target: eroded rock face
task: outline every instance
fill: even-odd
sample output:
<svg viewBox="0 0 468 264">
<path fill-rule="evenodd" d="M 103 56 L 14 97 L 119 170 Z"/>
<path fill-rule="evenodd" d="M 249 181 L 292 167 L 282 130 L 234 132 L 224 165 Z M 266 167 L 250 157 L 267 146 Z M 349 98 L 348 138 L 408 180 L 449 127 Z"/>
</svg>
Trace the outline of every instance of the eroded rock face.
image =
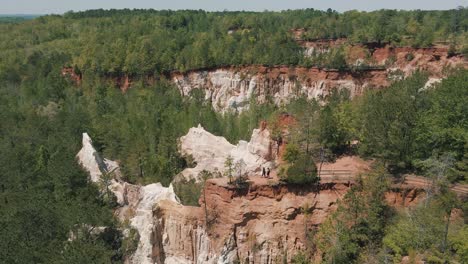
<svg viewBox="0 0 468 264">
<path fill-rule="evenodd" d="M 416 49 L 409 47 L 394 48 L 390 46 L 375 48 L 360 46 L 353 46 L 351 52 L 353 58 L 348 64 L 357 66 L 361 65 L 368 59 L 365 50 L 370 53 L 373 70 L 349 71 L 339 72 L 339 71 L 314 68 L 276 66 L 272 67 L 267 67 L 255 65 L 243 67 L 227 67 L 208 70 L 192 71 L 184 74 L 175 73 L 170 76 L 183 96 L 189 96 L 191 91 L 198 88 L 205 92 L 206 100 L 211 102 L 214 109 L 219 112 L 234 111 L 242 111 L 248 108 L 250 100 L 253 96 L 260 104 L 270 98 L 278 105 L 285 104 L 293 98 L 303 95 L 310 99 L 320 99 L 328 95 L 332 89 L 347 89 L 352 97 L 362 94 L 364 90 L 372 88 L 386 87 L 394 80 L 406 77 L 418 70 L 427 71 L 432 78 L 444 78 L 444 69 L 449 68 L 461 67 L 468 68 L 468 63 L 463 56 L 449 56 L 447 47 L 422 48 Z M 343 44 L 341 40 L 336 43 L 322 42 L 305 43 L 306 55 L 314 51 L 320 53 L 327 52 L 330 47 Z"/>
<path fill-rule="evenodd" d="M 243 263 L 281 263 L 286 255 L 288 260 L 298 252 L 306 247 L 306 232 L 325 221 L 328 215 L 336 209 L 336 201 L 344 195 L 349 188 L 348 184 L 327 184 L 321 185 L 321 192 L 315 192 L 313 188 L 306 188 L 266 185 L 252 185 L 249 189 L 239 190 L 228 186 L 225 179 L 214 179 L 207 182 L 206 192 L 207 198 L 207 217 L 204 211 L 204 204 L 200 207 L 190 207 L 166 201 L 159 203 L 154 210 L 154 217 L 160 231 L 163 243 L 155 248 L 159 256 L 165 256 L 165 263 L 233 263 L 236 259 Z M 205 225 L 206 217 L 210 223 Z"/>
<path fill-rule="evenodd" d="M 184 96 L 189 96 L 192 89 L 201 89 L 205 91 L 206 100 L 211 101 L 213 107 L 216 111 L 223 112 L 232 110 L 241 111 L 248 108 L 250 98 L 253 96 L 261 103 L 266 101 L 267 97 L 271 97 L 275 103 L 279 105 L 289 102 L 290 99 L 303 94 L 309 98 L 319 98 L 327 95 L 332 88 L 346 89 L 350 91 L 352 95 L 357 93 L 361 93 L 362 89 L 370 85 L 373 81 L 362 83 L 358 80 L 353 79 L 352 75 L 348 73 L 341 73 L 334 71 L 327 71 L 316 69 L 277 67 L 250 66 L 242 68 L 234 67 L 217 69 L 206 71 L 195 71 L 185 74 L 174 74 L 172 78 L 174 82 Z M 368 74 L 378 76 L 382 74 L 376 71 Z"/>
<path fill-rule="evenodd" d="M 99 181 L 103 171 L 107 171 L 106 165 L 105 165 L 104 161 L 99 154 L 94 148 L 92 144 L 92 140 L 87 133 L 83 133 L 82 138 L 82 148 L 77 155 L 78 160 L 81 165 L 87 170 L 90 176 L 90 180 L 95 183 Z"/>
<path fill-rule="evenodd" d="M 128 220 L 131 226 L 137 230 L 140 236 L 136 252 L 127 258 L 127 263 L 232 263 L 236 260 L 250 260 L 262 263 L 271 263 L 282 258 L 286 251 L 291 256 L 304 246 L 303 235 L 305 222 L 310 223 L 311 227 L 322 222 L 334 206 L 336 199 L 346 192 L 337 191 L 341 186 L 329 192 L 321 192 L 318 196 L 312 193 L 297 195 L 297 191 L 278 187 L 265 186 L 253 187 L 249 190 L 235 190 L 226 185 L 226 179 L 208 181 L 206 189 L 208 215 L 205 215 L 204 207 L 191 207 L 181 205 L 173 191 L 172 186 L 165 188 L 158 183 L 142 186 L 129 184 L 113 178 L 111 189 L 119 199 L 120 206 L 115 213 L 122 222 Z M 255 130 L 251 141 L 235 146 L 208 133 L 200 127 L 192 130 L 198 137 L 198 144 L 203 137 L 223 151 L 227 150 L 234 156 L 240 157 L 253 156 L 245 161 L 253 168 L 257 161 L 264 162 L 270 154 L 268 129 Z M 111 169 L 116 170 L 118 163 L 107 161 L 108 166 L 94 148 L 88 134 L 83 134 L 83 148 L 77 156 L 80 163 L 92 176 L 92 182 L 101 182 L 103 173 L 107 173 Z M 300 213 L 304 203 L 314 202 L 314 214 L 306 219 Z M 201 154 L 193 153 L 202 162 L 206 151 Z M 191 148 L 202 150 L 203 143 Z"/>
<path fill-rule="evenodd" d="M 306 233 L 320 226 L 337 209 L 337 203 L 347 192 L 355 181 L 347 181 L 325 180 L 318 186 L 291 186 L 271 184 L 255 184 L 254 180 L 249 187 L 244 189 L 239 189 L 227 184 L 227 179 L 219 178 L 206 181 L 206 216 L 204 201 L 200 199 L 201 207 L 184 206 L 170 201 L 161 201 L 154 209 L 153 215 L 161 242 L 153 248 L 154 255 L 163 256 L 158 263 L 185 263 L 189 264 L 200 263 L 260 263 L 264 264 L 290 262 L 292 257 L 307 247 Z M 414 179 L 410 179 L 406 182 L 394 183 L 385 196 L 389 205 L 396 208 L 414 207 L 424 199 L 425 193 L 420 184 L 415 184 Z"/>
<path fill-rule="evenodd" d="M 137 229 L 140 239 L 137 250 L 131 258 L 131 263 L 154 263 L 154 258 L 152 252 L 155 241 L 153 239 L 155 228 L 155 219 L 153 219 L 153 206 L 157 205 L 160 201 L 167 200 L 171 201 L 177 204 L 179 203 L 178 199 L 173 190 L 172 185 L 167 188 L 164 187 L 159 183 L 142 186 L 140 189 L 139 202 L 135 209 L 135 215 L 129 220 L 132 227 Z"/>
<path fill-rule="evenodd" d="M 117 178 L 113 180 L 111 189 L 119 199 L 120 206 L 115 211 L 116 217 L 138 231 L 139 237 L 137 251 L 131 256 L 127 256 L 126 263 L 190 264 L 201 263 L 234 263 L 238 261 L 242 263 L 281 263 L 286 259 L 289 264 L 292 257 L 307 246 L 306 233 L 322 224 L 337 207 L 337 201 L 342 198 L 354 183 L 351 178 L 339 179 L 323 177 L 320 185 L 298 186 L 281 185 L 263 178 L 259 182 L 259 176 L 250 176 L 250 186 L 240 189 L 228 184 L 226 178 L 209 179 L 205 185 L 206 200 L 200 199 L 200 207 L 182 206 L 170 185 L 167 189 L 158 183 L 141 186 L 123 182 Z M 210 134 L 200 127 L 192 129 L 180 143 L 189 144 L 183 149 L 206 168 L 214 164 L 205 164 L 226 153 L 237 154 L 241 157 L 253 155 L 252 165 L 256 159 L 262 162 L 269 158 L 269 132 L 265 128 L 254 131 L 251 141 L 235 147 L 224 139 Z M 403 207 L 414 206 L 425 197 L 424 189 L 429 182 L 423 178 L 408 175 L 402 182 L 393 183 L 386 197 L 388 204 L 395 207 Z M 77 156 L 80 163 L 90 173 L 92 182 L 100 182 L 103 174 L 112 170 L 118 172 L 118 164 L 101 158 L 93 147 L 89 135 L 83 134 L 83 148 Z M 355 156 L 333 164 L 324 164 L 324 168 L 347 168 L 353 175 L 366 168 L 367 164 L 356 165 Z"/>
<path fill-rule="evenodd" d="M 198 207 L 185 206 L 166 200 L 159 203 L 155 206 L 153 215 L 155 223 L 155 229 L 159 232 L 155 232 L 153 254 L 157 263 L 214 263 L 219 254 L 212 246 L 211 240 L 207 232 L 203 219 L 202 208 Z"/>
<path fill-rule="evenodd" d="M 266 128 L 262 129 L 255 129 L 253 132 L 251 142 L 241 141 L 236 145 L 229 143 L 225 138 L 213 135 L 205 130 L 200 124 L 198 127 L 190 129 L 186 136 L 180 137 L 180 150 L 181 154 L 187 157 L 191 157 L 196 164 L 195 168 L 188 168 L 181 172 L 181 176 L 187 179 L 194 179 L 199 180 L 198 175 L 203 169 L 212 172 L 224 172 L 225 168 L 225 162 L 228 156 L 233 157 L 234 163 L 242 159 L 245 163 L 245 172 L 249 173 L 259 171 L 262 166 L 266 165 L 271 158 L 271 144 L 270 133 Z"/>
<path fill-rule="evenodd" d="M 83 147 L 77 155 L 78 162 L 89 172 L 91 182 L 100 184 L 103 189 L 103 174 L 113 173 L 112 178 L 109 182 L 109 188 L 117 198 L 117 201 L 120 207 L 115 212 L 116 216 L 123 222 L 128 220 L 131 227 L 137 230 L 140 238 L 136 252 L 131 256 L 126 260 L 131 263 L 154 263 L 152 252 L 154 242 L 152 240 L 155 224 L 153 218 L 153 206 L 163 200 L 168 200 L 177 204 L 179 201 L 171 185 L 167 188 L 158 183 L 141 186 L 127 183 L 120 180 L 120 172 L 117 162 L 101 158 L 98 152 L 94 149 L 91 139 L 87 133 L 83 133 Z"/>
</svg>

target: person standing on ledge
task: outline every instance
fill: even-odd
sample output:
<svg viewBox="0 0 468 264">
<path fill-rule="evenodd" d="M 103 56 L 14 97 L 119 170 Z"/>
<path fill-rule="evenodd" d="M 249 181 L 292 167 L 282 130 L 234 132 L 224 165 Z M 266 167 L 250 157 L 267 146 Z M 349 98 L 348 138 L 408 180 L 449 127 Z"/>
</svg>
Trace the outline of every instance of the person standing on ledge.
<svg viewBox="0 0 468 264">
<path fill-rule="evenodd" d="M 270 168 L 268 168 L 267 171 L 267 176 L 265 177 L 270 178 Z"/>
<path fill-rule="evenodd" d="M 265 167 L 262 167 L 262 177 L 266 177 L 266 174 Z"/>
</svg>

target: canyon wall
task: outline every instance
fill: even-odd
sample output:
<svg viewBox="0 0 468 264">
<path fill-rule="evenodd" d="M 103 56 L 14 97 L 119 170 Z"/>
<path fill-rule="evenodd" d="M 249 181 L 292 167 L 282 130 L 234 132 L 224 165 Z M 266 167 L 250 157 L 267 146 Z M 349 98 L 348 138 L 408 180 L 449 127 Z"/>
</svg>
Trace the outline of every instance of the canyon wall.
<svg viewBox="0 0 468 264">
<path fill-rule="evenodd" d="M 204 71 L 195 71 L 184 74 L 174 74 L 172 79 L 183 95 L 188 97 L 193 89 L 202 89 L 205 93 L 205 99 L 211 102 L 214 109 L 219 112 L 234 110 L 241 111 L 247 108 L 253 95 L 260 104 L 271 98 L 276 105 L 287 103 L 292 98 L 304 95 L 308 98 L 320 98 L 325 96 L 334 88 L 350 90 L 351 97 L 360 94 L 368 87 L 388 86 L 387 73 L 383 70 L 371 70 L 358 73 L 344 72 L 314 68 L 290 67 L 279 67 L 250 66 L 248 67 L 235 67 L 221 68 Z"/>
<path fill-rule="evenodd" d="M 320 184 L 320 191 L 315 187 L 290 187 L 283 185 L 253 184 L 246 188 L 236 188 L 227 184 L 226 179 L 214 179 L 208 181 L 206 185 L 206 215 L 204 210 L 205 206 L 204 200 L 200 199 L 201 207 L 192 207 L 184 206 L 168 201 L 161 202 L 154 208 L 154 217 L 158 224 L 156 229 L 161 232 L 159 236 L 163 238 L 161 243 L 155 244 L 153 254 L 157 257 L 158 263 L 233 263 L 237 260 L 243 263 L 282 263 L 283 259 L 288 260 L 298 252 L 306 247 L 306 233 L 322 223 L 330 213 L 336 209 L 336 202 L 349 189 L 349 184 Z"/>
<path fill-rule="evenodd" d="M 89 172 L 91 182 L 99 185 L 103 193 L 108 189 L 116 196 L 118 205 L 114 214 L 123 224 L 123 234 L 127 236 L 131 227 L 139 233 L 136 251 L 131 255 L 126 257 L 126 263 L 179 263 L 183 264 L 204 263 L 233 263 L 238 260 L 244 263 L 281 263 L 289 260 L 307 245 L 306 233 L 320 225 L 337 208 L 337 202 L 349 189 L 353 182 L 352 178 L 324 177 L 319 186 L 289 186 L 278 183 L 277 179 L 264 179 L 254 172 L 249 174 L 249 184 L 241 188 L 229 184 L 226 178 L 211 179 L 206 182 L 204 194 L 200 199 L 200 207 L 184 206 L 179 201 L 171 185 L 167 188 L 158 183 L 143 186 L 130 184 L 121 180 L 119 167 L 116 162 L 102 158 L 94 148 L 90 137 L 84 132 L 83 137 L 83 147 L 77 155 L 78 162 Z M 387 201 L 393 206 L 410 206 L 419 201 L 424 193 L 418 187 L 401 185 L 387 194 Z M 258 155 L 267 153 L 264 142 L 269 140 L 266 129 L 254 131 L 249 153 Z M 207 150 L 192 146 L 192 155 L 197 156 Z M 199 127 L 194 130 L 208 138 L 215 137 Z M 349 166 L 350 158 L 339 161 Z M 360 172 L 360 166 L 356 166 L 353 172 Z M 193 130 L 185 136 L 191 137 Z M 231 144 L 228 151 L 235 147 Z M 224 155 L 222 151 L 215 155 Z M 219 144 L 215 140 L 210 143 Z"/>
<path fill-rule="evenodd" d="M 207 180 L 205 192 L 206 200 L 200 197 L 200 207 L 185 206 L 169 201 L 161 201 L 152 209 L 155 226 L 153 252 L 153 258 L 156 263 L 224 263 L 259 263 L 263 264 L 288 263 L 299 252 L 306 249 L 309 242 L 305 235 L 319 227 L 336 208 L 338 200 L 342 198 L 354 183 L 353 181 L 323 181 L 317 186 L 288 186 L 272 182 L 264 183 L 257 183 L 255 178 L 251 178 L 251 184 L 245 188 L 238 188 L 228 184 L 225 178 Z M 393 184 L 391 189 L 386 194 L 386 199 L 389 205 L 396 208 L 413 207 L 425 198 L 425 192 L 421 187 L 404 184 Z"/>
<path fill-rule="evenodd" d="M 199 180 L 199 173 L 204 170 L 215 172 L 223 173 L 225 169 L 225 162 L 228 157 L 232 158 L 233 165 L 240 161 L 244 163 L 244 172 L 249 174 L 260 170 L 262 166 L 272 166 L 271 162 L 273 157 L 272 150 L 272 146 L 274 143 L 270 138 L 270 133 L 267 128 L 255 129 L 254 128 L 250 142 L 240 140 L 236 146 L 228 142 L 224 137 L 216 136 L 208 132 L 200 126 L 191 128 L 187 134 L 179 139 L 179 152 L 189 160 L 196 164 L 193 168 L 187 168 L 178 175 L 176 180 L 182 177 L 188 180 L 192 179 Z"/>
<path fill-rule="evenodd" d="M 123 234 L 128 234 L 129 228 L 133 228 L 137 230 L 139 236 L 137 249 L 132 256 L 128 256 L 127 261 L 129 263 L 147 264 L 154 263 L 153 258 L 151 253 L 153 246 L 152 238 L 155 225 L 153 221 L 153 206 L 162 200 L 167 200 L 176 203 L 180 203 L 173 190 L 172 186 L 164 187 L 159 183 L 150 184 L 145 186 L 135 185 L 125 182 L 120 179 L 120 170 L 117 162 L 102 158 L 92 145 L 92 141 L 87 133 L 83 133 L 82 148 L 77 155 L 78 163 L 90 174 L 90 182 L 97 184 L 100 188 L 102 193 L 111 192 L 116 198 L 118 206 L 115 212 L 115 216 L 123 223 L 128 222 L 130 226 L 123 230 Z"/>
<path fill-rule="evenodd" d="M 427 72 L 430 78 L 428 84 L 433 84 L 450 73 L 453 69 L 458 67 L 468 69 L 468 62 L 462 54 L 450 54 L 448 46 L 436 46 L 428 48 L 396 47 L 376 43 L 360 44 L 349 44 L 347 39 L 306 41 L 295 39 L 303 47 L 305 56 L 310 58 L 314 54 L 328 53 L 333 49 L 343 46 L 346 56 L 346 62 L 349 68 L 340 71 L 331 69 L 312 67 L 290 66 L 279 65 L 275 66 L 252 65 L 244 66 L 229 66 L 169 73 L 163 76 L 172 81 L 183 96 L 189 96 L 194 89 L 200 89 L 204 91 L 206 100 L 210 102 L 215 110 L 219 112 L 234 111 L 242 111 L 248 108 L 252 97 L 261 103 L 271 99 L 277 105 L 285 104 L 293 98 L 304 96 L 310 99 L 321 99 L 327 96 L 332 89 L 346 89 L 352 97 L 362 94 L 366 89 L 376 89 L 388 86 L 393 81 L 406 77 L 419 70 Z M 105 77 L 124 92 L 131 88 L 134 80 L 132 76 L 124 75 L 115 77 Z M 62 75 L 67 77 L 80 86 L 83 76 L 74 72 L 74 68 L 62 68 Z M 163 75 L 139 77 L 144 83 L 151 85 L 158 81 Z"/>
<path fill-rule="evenodd" d="M 170 77 L 184 96 L 189 96 L 192 89 L 202 89 L 205 93 L 206 100 L 211 102 L 214 109 L 219 112 L 234 111 L 241 111 L 247 108 L 252 97 L 261 103 L 270 98 L 278 105 L 285 104 L 293 98 L 303 95 L 310 99 L 320 99 L 327 96 L 333 88 L 348 90 L 351 96 L 361 95 L 365 89 L 386 87 L 394 80 L 406 77 L 419 70 L 428 72 L 432 82 L 444 77 L 450 69 L 458 67 L 468 68 L 468 64 L 463 56 L 449 56 L 447 47 L 422 48 L 418 49 L 409 47 L 395 48 L 388 46 L 371 49 L 362 46 L 349 46 L 347 52 L 348 64 L 354 66 L 356 70 L 348 70 L 340 71 L 331 69 L 279 66 L 269 67 L 257 65 L 238 67 L 224 67 L 206 70 L 196 70 L 185 73 L 173 73 Z M 321 43 L 313 42 L 313 44 L 303 44 L 306 48 L 306 54 L 316 51 L 326 54 L 329 50 L 331 43 Z"/>
</svg>

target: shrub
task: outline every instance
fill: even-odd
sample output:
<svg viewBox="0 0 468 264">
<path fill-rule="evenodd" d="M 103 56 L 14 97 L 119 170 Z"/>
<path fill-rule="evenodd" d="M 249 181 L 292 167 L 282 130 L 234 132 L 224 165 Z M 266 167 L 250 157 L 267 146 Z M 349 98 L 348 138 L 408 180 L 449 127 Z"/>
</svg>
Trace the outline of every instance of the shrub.
<svg viewBox="0 0 468 264">
<path fill-rule="evenodd" d="M 179 198 L 180 199 L 182 204 L 186 205 L 195 206 L 199 206 L 199 200 L 203 186 L 202 183 L 196 183 L 194 179 L 189 180 L 183 179 L 179 181 L 178 181 L 173 184 L 175 193 Z"/>
<path fill-rule="evenodd" d="M 405 58 L 408 62 L 412 61 L 415 57 L 413 53 L 409 53 L 407 54 L 406 54 Z"/>
<path fill-rule="evenodd" d="M 304 155 L 300 155 L 298 159 L 286 166 L 280 168 L 280 176 L 281 180 L 289 184 L 300 184 L 317 183 L 319 179 L 317 175 L 317 169 L 315 164 L 311 158 Z"/>
<path fill-rule="evenodd" d="M 283 157 L 285 161 L 291 163 L 298 159 L 300 152 L 299 147 L 295 144 L 288 144 L 286 147 L 285 152 Z"/>
<path fill-rule="evenodd" d="M 123 253 L 124 256 L 129 256 L 133 254 L 136 250 L 139 242 L 140 236 L 137 230 L 133 228 L 129 228 L 127 232 L 128 232 L 122 241 L 122 245 Z"/>
</svg>

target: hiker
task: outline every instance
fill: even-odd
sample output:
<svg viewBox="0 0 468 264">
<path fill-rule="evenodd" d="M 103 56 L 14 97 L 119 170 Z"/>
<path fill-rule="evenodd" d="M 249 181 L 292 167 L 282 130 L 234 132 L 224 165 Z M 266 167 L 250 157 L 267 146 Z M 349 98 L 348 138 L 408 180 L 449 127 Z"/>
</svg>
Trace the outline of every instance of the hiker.
<svg viewBox="0 0 468 264">
<path fill-rule="evenodd" d="M 266 174 L 265 167 L 262 167 L 262 177 L 266 177 Z"/>
<path fill-rule="evenodd" d="M 270 168 L 268 168 L 267 171 L 267 178 L 270 178 Z"/>
</svg>

